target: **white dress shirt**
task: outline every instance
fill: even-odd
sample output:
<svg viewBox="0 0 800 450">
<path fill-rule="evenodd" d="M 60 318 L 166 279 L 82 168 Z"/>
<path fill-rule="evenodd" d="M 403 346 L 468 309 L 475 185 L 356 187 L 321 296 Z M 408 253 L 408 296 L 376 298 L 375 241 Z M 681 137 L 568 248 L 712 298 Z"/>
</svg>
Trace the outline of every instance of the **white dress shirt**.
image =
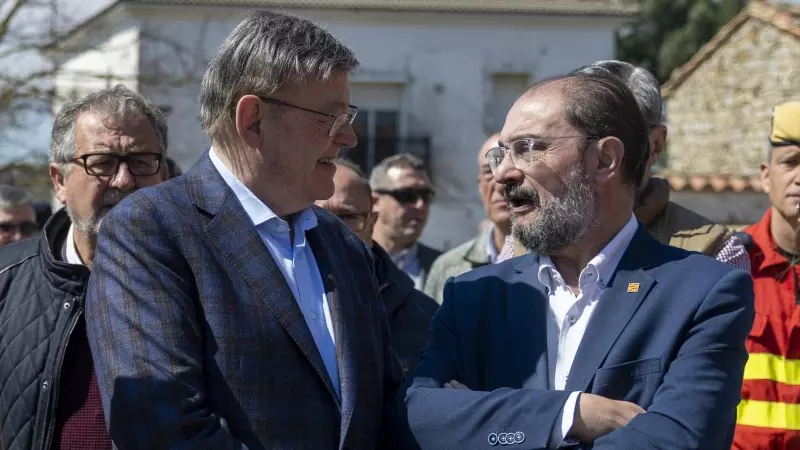
<svg viewBox="0 0 800 450">
<path fill-rule="evenodd" d="M 85 265 L 78 253 L 74 240 L 74 225 L 70 225 L 67 236 L 64 242 L 64 248 L 65 262 L 76 265 Z"/>
<path fill-rule="evenodd" d="M 632 214 L 628 222 L 618 233 L 587 265 L 581 272 L 579 278 L 579 295 L 575 296 L 548 256 L 541 256 L 538 277 L 540 283 L 547 289 L 549 307 L 556 321 L 558 333 L 558 342 L 555 371 L 554 386 L 556 390 L 563 390 L 576 354 L 592 314 L 603 291 L 612 277 L 625 251 L 628 247 L 638 228 L 638 222 Z M 554 428 L 550 443 L 551 448 L 574 444 L 574 442 L 565 442 L 564 438 L 572 428 L 576 405 L 581 392 L 573 392 L 569 397 L 562 412 L 561 425 Z"/>
<path fill-rule="evenodd" d="M 492 224 L 488 227 L 487 231 L 488 239 L 487 237 L 486 253 L 490 264 L 494 264 L 498 262 L 498 256 L 499 252 L 495 245 L 493 236 L 494 224 Z"/>
<path fill-rule="evenodd" d="M 291 220 L 294 231 L 294 241 L 290 240 L 290 225 L 278 216 L 249 190 L 224 164 L 212 148 L 209 152 L 211 162 L 234 193 L 258 232 L 268 250 L 280 269 L 300 308 L 324 363 L 337 395 L 341 396 L 333 325 L 328 301 L 318 266 L 311 248 L 306 241 L 305 232 L 317 226 L 317 217 L 310 208 L 292 215 Z"/>
</svg>

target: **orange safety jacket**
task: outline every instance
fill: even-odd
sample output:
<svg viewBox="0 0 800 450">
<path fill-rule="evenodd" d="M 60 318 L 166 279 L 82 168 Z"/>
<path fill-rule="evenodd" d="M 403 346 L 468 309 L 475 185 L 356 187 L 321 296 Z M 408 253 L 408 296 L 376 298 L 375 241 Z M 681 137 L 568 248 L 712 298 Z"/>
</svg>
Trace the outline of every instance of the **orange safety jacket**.
<svg viewBox="0 0 800 450">
<path fill-rule="evenodd" d="M 741 402 L 738 407 L 736 430 L 732 449 L 743 450 L 783 450 L 800 449 L 800 314 L 798 282 L 800 278 L 800 266 L 792 266 L 784 255 L 779 252 L 770 231 L 771 208 L 759 222 L 743 230 L 752 237 L 752 245 L 749 251 L 755 294 L 755 320 L 746 342 L 749 358 L 745 367 Z"/>
</svg>

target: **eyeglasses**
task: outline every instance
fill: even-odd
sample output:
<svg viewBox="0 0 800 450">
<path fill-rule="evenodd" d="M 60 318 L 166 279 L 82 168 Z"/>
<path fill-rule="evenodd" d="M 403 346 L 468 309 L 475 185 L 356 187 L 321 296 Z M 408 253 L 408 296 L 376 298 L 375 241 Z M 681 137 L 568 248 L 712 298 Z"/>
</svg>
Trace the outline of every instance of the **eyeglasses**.
<svg viewBox="0 0 800 450">
<path fill-rule="evenodd" d="M 416 204 L 420 198 L 427 204 L 431 204 L 436 194 L 431 189 L 409 188 L 402 188 L 393 190 L 377 189 L 373 190 L 376 194 L 388 195 L 392 197 L 400 203 L 404 205 Z"/>
<path fill-rule="evenodd" d="M 368 220 L 372 213 L 350 213 L 348 214 L 338 214 L 337 217 L 345 223 L 350 229 L 354 231 L 359 232 L 363 231 L 366 227 Z"/>
<path fill-rule="evenodd" d="M 93 176 L 110 176 L 116 174 L 121 163 L 126 163 L 132 175 L 137 176 L 151 176 L 156 174 L 160 171 L 163 155 L 159 153 L 134 153 L 126 155 L 120 155 L 108 153 L 94 153 L 82 155 L 69 161 L 74 162 L 81 161 L 86 173 Z"/>
<path fill-rule="evenodd" d="M 344 124 L 352 124 L 358 112 L 359 108 L 353 105 L 348 105 L 348 112 L 339 115 L 335 115 L 295 105 L 279 100 L 267 97 L 263 97 L 259 96 L 259 98 L 266 103 L 293 108 L 326 117 L 329 119 L 334 119 L 328 132 L 328 137 L 336 136 Z"/>
<path fill-rule="evenodd" d="M 15 222 L 0 222 L 0 234 L 7 235 L 18 233 L 24 237 L 28 237 L 34 234 L 39 231 L 38 224 L 31 222 L 13 223 Z"/>
<path fill-rule="evenodd" d="M 494 173 L 504 160 L 506 153 L 510 154 L 515 167 L 519 169 L 526 169 L 537 156 L 536 153 L 541 153 L 549 147 L 549 141 L 561 139 L 583 138 L 588 140 L 595 139 L 595 137 L 579 136 L 562 136 L 560 137 L 524 138 L 511 142 L 509 148 L 501 147 L 495 147 L 488 150 L 485 155 L 487 159 L 490 169 Z"/>
</svg>

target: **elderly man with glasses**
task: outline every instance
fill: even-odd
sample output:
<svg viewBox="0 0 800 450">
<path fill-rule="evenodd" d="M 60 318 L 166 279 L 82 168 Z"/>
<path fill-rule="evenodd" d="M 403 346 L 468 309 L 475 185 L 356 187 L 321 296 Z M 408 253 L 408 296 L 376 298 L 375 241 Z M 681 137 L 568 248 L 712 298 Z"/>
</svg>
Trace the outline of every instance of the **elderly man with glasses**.
<svg viewBox="0 0 800 450">
<path fill-rule="evenodd" d="M 392 347 L 397 353 L 402 363 L 404 374 L 408 375 L 414 370 L 421 354 L 430 339 L 428 332 L 430 320 L 439 306 L 434 300 L 415 288 L 412 279 L 395 265 L 389 256 L 372 237 L 372 231 L 378 214 L 372 211 L 373 201 L 369 184 L 358 166 L 347 160 L 336 160 L 337 171 L 334 177 L 334 195 L 329 199 L 316 202 L 318 206 L 329 210 L 343 221 L 371 250 L 375 263 L 375 271 L 378 282 L 381 298 L 385 304 L 389 319 Z"/>
<path fill-rule="evenodd" d="M 663 243 L 692 251 L 697 251 L 749 272 L 750 264 L 743 240 L 732 230 L 721 224 L 716 223 L 697 213 L 670 201 L 670 190 L 668 182 L 662 178 L 652 177 L 651 170 L 666 149 L 667 129 L 663 112 L 663 102 L 658 81 L 648 70 L 621 61 L 607 60 L 593 63 L 575 70 L 575 73 L 582 73 L 616 77 L 623 81 L 633 94 L 648 126 L 648 130 L 651 152 L 646 164 L 645 176 L 637 191 L 634 213 L 654 237 Z M 503 260 L 526 253 L 524 247 L 519 243 L 508 242 L 504 247 L 498 259 Z"/>
<path fill-rule="evenodd" d="M 107 431 L 100 396 L 100 388 L 91 356 L 84 315 L 84 295 L 90 273 L 95 270 L 95 253 L 99 226 L 110 210 L 122 199 L 138 189 L 162 182 L 163 173 L 161 165 L 166 152 L 166 123 L 160 111 L 144 98 L 121 86 L 99 91 L 64 106 L 56 115 L 52 132 L 50 173 L 57 198 L 65 207 L 54 214 L 46 224 L 40 238 L 0 249 L 0 337 L 0 384 L 3 388 L 0 415 L 2 448 L 80 450 L 111 450 L 112 444 Z M 134 248 L 134 252 L 145 252 L 145 248 Z"/>
<path fill-rule="evenodd" d="M 515 238 L 531 252 L 522 257 L 482 267 L 449 280 L 444 286 L 444 300 L 431 323 L 431 341 L 404 393 L 408 421 L 399 424 L 400 429 L 409 426 L 421 449 L 510 447 L 540 449 L 582 444 L 596 450 L 625 449 L 730 449 L 747 352 L 744 342 L 754 318 L 753 283 L 748 273 L 700 254 L 665 245 L 654 238 L 633 214 L 637 187 L 643 182 L 649 151 L 647 126 L 630 91 L 617 77 L 571 74 L 541 81 L 520 96 L 509 112 L 498 145 L 485 154 L 496 181 L 505 186 Z"/>
<path fill-rule="evenodd" d="M 249 13 L 221 45 L 203 77 L 200 95 L 201 125 L 213 144 L 190 171 L 154 188 L 135 193 L 114 209 L 104 221 L 87 301 L 87 323 L 111 437 L 118 449 L 355 449 L 384 448 L 383 411 L 388 408 L 402 377 L 401 365 L 391 347 L 388 319 L 375 276 L 372 256 L 364 244 L 333 214 L 313 204 L 334 194 L 335 161 L 341 148 L 353 148 L 358 142 L 351 124 L 358 109 L 350 105 L 349 73 L 360 64 L 351 50 L 322 27 L 299 17 L 267 11 Z"/>
</svg>

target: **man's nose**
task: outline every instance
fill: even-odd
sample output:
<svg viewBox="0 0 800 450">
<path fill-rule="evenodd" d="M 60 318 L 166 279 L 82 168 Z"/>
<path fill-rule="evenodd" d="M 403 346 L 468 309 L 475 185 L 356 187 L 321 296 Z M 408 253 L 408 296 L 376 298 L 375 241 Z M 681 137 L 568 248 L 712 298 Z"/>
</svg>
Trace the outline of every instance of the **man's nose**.
<svg viewBox="0 0 800 450">
<path fill-rule="evenodd" d="M 495 182 L 501 186 L 512 182 L 516 184 L 521 182 L 523 177 L 522 171 L 517 168 L 510 157 L 507 153 L 498 166 L 493 172 Z"/>
<path fill-rule="evenodd" d="M 334 137 L 334 142 L 341 147 L 346 148 L 353 148 L 357 146 L 358 140 L 357 136 L 353 128 L 352 124 L 346 123 L 348 124 L 343 125 L 338 132 Z"/>
<path fill-rule="evenodd" d="M 110 183 L 110 186 L 114 187 L 124 192 L 130 192 L 135 186 L 136 180 L 129 167 L 126 162 L 121 162 L 117 171 L 114 175 Z"/>
</svg>

